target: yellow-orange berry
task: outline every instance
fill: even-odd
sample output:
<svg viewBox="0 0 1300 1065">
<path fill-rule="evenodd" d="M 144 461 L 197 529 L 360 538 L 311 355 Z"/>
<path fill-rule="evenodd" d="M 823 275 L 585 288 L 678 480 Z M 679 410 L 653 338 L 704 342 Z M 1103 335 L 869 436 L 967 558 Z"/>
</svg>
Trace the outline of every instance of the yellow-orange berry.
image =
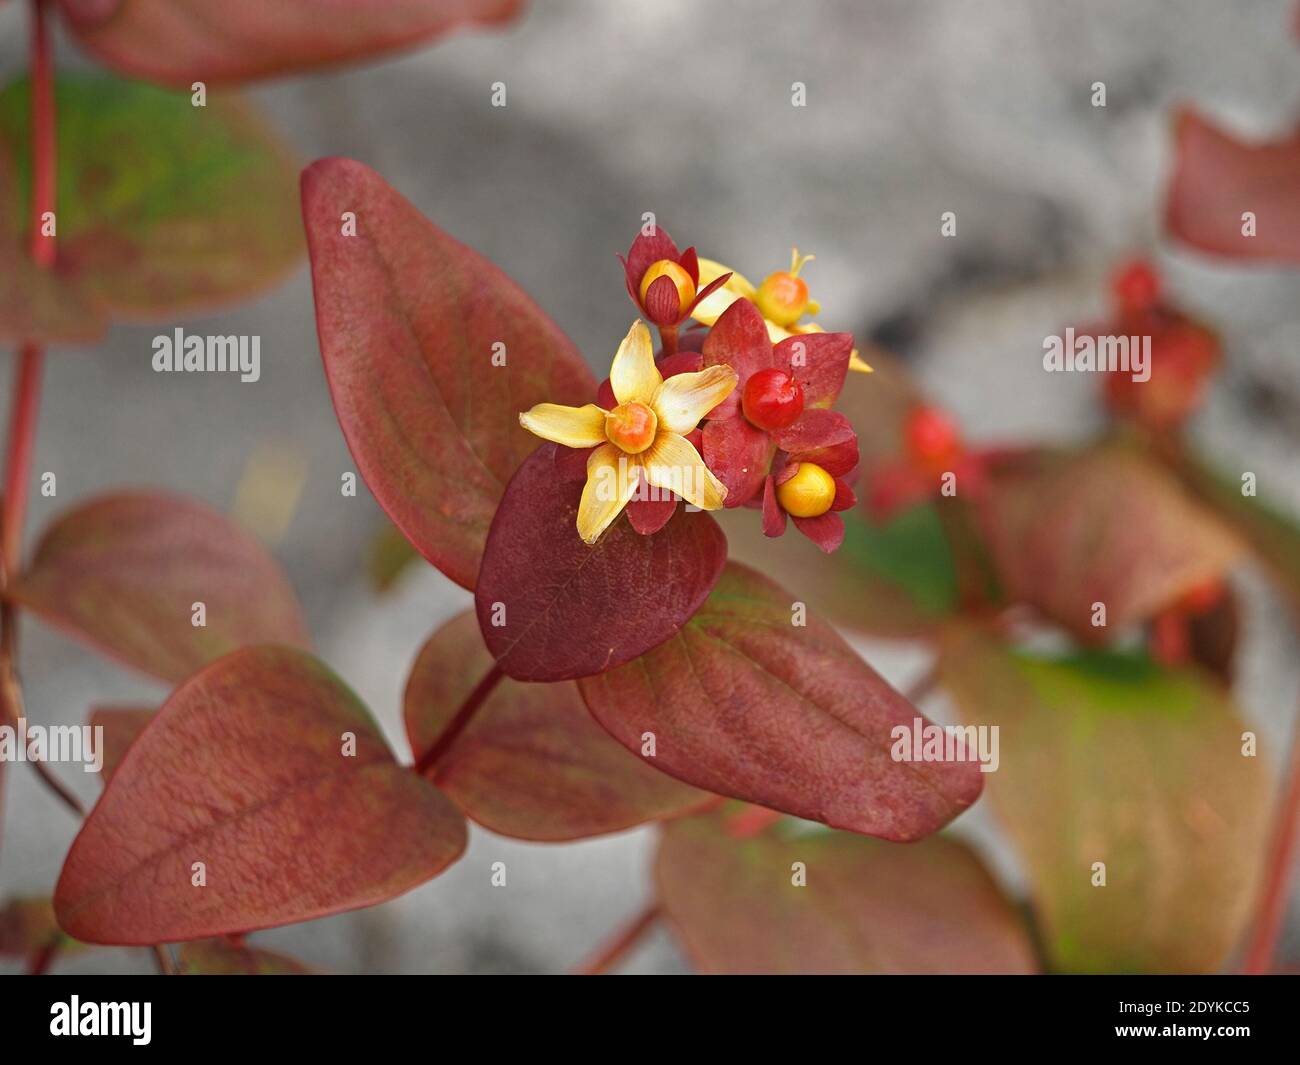
<svg viewBox="0 0 1300 1065">
<path fill-rule="evenodd" d="M 763 317 L 781 327 L 793 325 L 803 314 L 808 306 L 808 287 L 803 279 L 790 272 L 779 271 L 768 275 L 757 290 L 756 303 Z"/>
<path fill-rule="evenodd" d="M 818 517 L 830 510 L 836 496 L 836 484 L 834 478 L 819 466 L 806 462 L 800 463 L 794 475 L 776 488 L 777 499 L 783 509 L 792 516 L 807 518 Z"/>
<path fill-rule="evenodd" d="M 606 413 L 605 433 L 609 441 L 626 453 L 637 454 L 649 448 L 654 441 L 657 430 L 657 416 L 649 406 L 640 402 L 632 401 L 618 406 Z"/>
<path fill-rule="evenodd" d="M 676 262 L 665 259 L 656 261 L 648 267 L 640 283 L 639 294 L 643 304 L 646 299 L 650 285 L 660 277 L 668 277 L 676 287 L 679 301 L 679 306 L 683 312 L 695 298 L 696 286 L 689 273 Z"/>
</svg>

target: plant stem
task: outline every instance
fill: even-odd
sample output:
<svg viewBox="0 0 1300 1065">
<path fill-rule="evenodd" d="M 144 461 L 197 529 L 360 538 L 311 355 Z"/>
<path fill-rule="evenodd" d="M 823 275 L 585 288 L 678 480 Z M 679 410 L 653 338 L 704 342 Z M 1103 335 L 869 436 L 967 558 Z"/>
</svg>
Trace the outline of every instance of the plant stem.
<svg viewBox="0 0 1300 1065">
<path fill-rule="evenodd" d="M 1287 770 L 1278 804 L 1263 885 L 1248 945 L 1242 965 L 1242 972 L 1246 974 L 1266 974 L 1271 971 L 1274 951 L 1283 926 L 1297 862 L 1297 845 L 1300 834 L 1300 717 L 1298 717 L 1291 742 Z"/>
<path fill-rule="evenodd" d="M 462 704 L 449 724 L 436 741 L 414 764 L 413 771 L 423 777 L 433 768 L 441 757 L 449 750 L 502 678 L 503 674 L 498 664 L 494 662 L 492 666 Z"/>
<path fill-rule="evenodd" d="M 575 975 L 601 975 L 606 973 L 629 953 L 662 915 L 662 910 L 657 902 L 651 904 L 621 930 L 605 945 L 587 961 L 575 970 Z"/>
<path fill-rule="evenodd" d="M 163 944 L 156 944 L 151 949 L 154 955 L 158 970 L 160 975 L 177 975 L 176 963 L 169 948 Z"/>
<path fill-rule="evenodd" d="M 677 353 L 678 343 L 679 325 L 659 326 L 661 341 L 661 357 L 667 357 Z"/>
</svg>

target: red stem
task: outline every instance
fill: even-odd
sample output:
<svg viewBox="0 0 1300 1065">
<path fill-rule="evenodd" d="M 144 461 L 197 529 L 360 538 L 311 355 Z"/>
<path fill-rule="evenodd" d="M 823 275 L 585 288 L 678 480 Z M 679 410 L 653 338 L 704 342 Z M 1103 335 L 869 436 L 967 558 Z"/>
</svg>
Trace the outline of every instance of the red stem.
<svg viewBox="0 0 1300 1065">
<path fill-rule="evenodd" d="M 601 975 L 606 973 L 629 953 L 660 918 L 662 911 L 658 903 L 652 903 L 595 954 L 574 972 L 578 975 Z"/>
<path fill-rule="evenodd" d="M 1263 885 L 1249 942 L 1242 965 L 1242 972 L 1246 974 L 1266 974 L 1271 971 L 1274 952 L 1283 926 L 1297 862 L 1297 845 L 1300 834 L 1300 719 L 1298 717 L 1291 743 L 1287 770 L 1275 817 L 1274 828 Z"/>
<path fill-rule="evenodd" d="M 52 61 L 46 14 L 47 0 L 31 0 L 31 27 L 30 122 L 32 149 L 32 177 L 29 246 L 34 263 L 47 270 L 54 262 L 55 238 L 41 235 L 46 213 L 54 213 L 56 197 L 56 127 Z M 18 570 L 39 403 L 44 351 L 42 344 L 30 340 L 21 346 L 9 425 L 5 467 L 3 527 L 0 540 L 6 574 L 11 577 Z"/>
<path fill-rule="evenodd" d="M 426 775 L 453 744 L 469 723 L 504 675 L 496 662 L 492 666 L 461 705 L 450 723 L 437 740 L 418 760 L 412 770 L 421 776 Z"/>
<path fill-rule="evenodd" d="M 661 357 L 667 357 L 676 353 L 678 348 L 679 325 L 659 326 L 661 341 Z"/>
</svg>

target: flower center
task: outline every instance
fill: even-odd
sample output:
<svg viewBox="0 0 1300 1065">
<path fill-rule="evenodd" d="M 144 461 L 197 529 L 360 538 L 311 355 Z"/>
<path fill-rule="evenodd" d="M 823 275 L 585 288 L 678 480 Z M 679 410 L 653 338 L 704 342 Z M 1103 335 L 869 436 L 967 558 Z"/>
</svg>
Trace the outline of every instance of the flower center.
<svg viewBox="0 0 1300 1065">
<path fill-rule="evenodd" d="M 836 485 L 832 476 L 819 466 L 806 462 L 801 463 L 793 476 L 777 487 L 777 499 L 783 509 L 792 516 L 806 518 L 818 517 L 830 510 L 836 496 Z"/>
<path fill-rule="evenodd" d="M 774 431 L 786 428 L 793 424 L 803 412 L 805 401 L 803 385 L 786 372 L 776 368 L 767 368 L 756 372 L 748 378 L 741 397 L 743 413 L 750 422 L 759 428 L 768 431 Z"/>
<path fill-rule="evenodd" d="M 695 297 L 696 289 L 695 283 L 688 272 L 676 262 L 665 259 L 656 261 L 648 267 L 641 280 L 639 292 L 642 303 L 646 300 L 649 287 L 661 277 L 667 277 L 676 287 L 680 309 L 684 310 Z"/>
<path fill-rule="evenodd" d="M 635 454 L 645 451 L 654 441 L 657 430 L 657 415 L 648 405 L 634 400 L 620 405 L 606 413 L 605 433 L 609 441 L 626 453 Z"/>
</svg>

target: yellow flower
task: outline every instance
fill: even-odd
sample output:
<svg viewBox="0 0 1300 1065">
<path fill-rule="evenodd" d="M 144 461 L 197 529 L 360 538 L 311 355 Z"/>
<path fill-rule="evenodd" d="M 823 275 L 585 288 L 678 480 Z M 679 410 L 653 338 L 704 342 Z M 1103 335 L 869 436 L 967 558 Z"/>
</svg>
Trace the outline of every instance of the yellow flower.
<svg viewBox="0 0 1300 1065">
<path fill-rule="evenodd" d="M 587 480 L 579 505 L 576 528 L 584 541 L 591 545 L 625 508 L 642 479 L 653 487 L 671 491 L 702 510 L 721 509 L 727 488 L 712 474 L 685 435 L 695 429 L 699 421 L 731 393 L 737 384 L 737 373 L 728 365 L 715 365 L 695 373 L 678 374 L 664 380 L 655 362 L 650 331 L 638 318 L 618 348 L 611 367 L 610 383 L 618 405 L 608 412 L 594 403 L 578 408 L 542 403 L 519 415 L 521 426 L 539 437 L 571 448 L 595 448 L 587 462 Z"/>
<path fill-rule="evenodd" d="M 792 250 L 791 270 L 772 273 L 758 289 L 738 271 L 712 260 L 699 258 L 699 286 L 701 290 L 721 275 L 731 273 L 729 280 L 700 302 L 692 312 L 692 317 L 704 325 L 712 326 L 720 315 L 738 298 L 748 299 L 756 305 L 764 317 L 770 339 L 776 344 L 789 336 L 824 331 L 818 323 L 797 321 L 805 314 L 815 315 L 821 311 L 819 302 L 807 298 L 807 289 L 799 275 L 801 269 L 813 256 L 800 256 L 797 248 Z M 856 349 L 851 353 L 849 369 L 867 373 L 873 372 Z"/>
</svg>

